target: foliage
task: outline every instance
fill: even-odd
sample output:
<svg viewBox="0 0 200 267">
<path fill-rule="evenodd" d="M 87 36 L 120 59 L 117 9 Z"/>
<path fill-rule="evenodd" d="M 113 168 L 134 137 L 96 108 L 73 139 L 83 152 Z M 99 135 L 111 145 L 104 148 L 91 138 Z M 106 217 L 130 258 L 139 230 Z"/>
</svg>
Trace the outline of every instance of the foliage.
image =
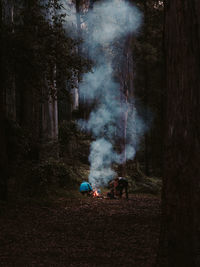
<svg viewBox="0 0 200 267">
<path fill-rule="evenodd" d="M 42 188 L 47 188 L 52 185 L 60 186 L 61 187 L 72 184 L 73 176 L 73 175 L 70 169 L 65 164 L 61 162 L 51 161 L 45 161 L 34 167 L 33 167 L 32 171 L 32 175 L 33 179 L 35 179 L 37 185 Z"/>
<path fill-rule="evenodd" d="M 19 90 L 24 91 L 33 89 L 35 93 L 41 95 L 41 88 L 48 88 L 48 92 L 55 96 L 55 91 L 49 91 L 56 78 L 57 88 L 60 89 L 64 94 L 66 91 L 66 81 L 70 84 L 70 88 L 74 86 L 74 73 L 86 71 L 90 68 L 90 63 L 84 58 L 77 54 L 77 46 L 79 41 L 71 37 L 67 29 L 63 25 L 66 15 L 63 11 L 62 6 L 62 1 L 58 0 L 51 0 L 45 1 L 39 0 L 20 1 L 15 4 L 14 20 L 12 24 L 3 21 L 3 39 L 7 46 L 5 49 L 6 55 L 4 55 L 6 59 L 5 66 L 10 73 L 7 73 L 8 77 L 14 71 Z M 48 95 L 44 95 L 44 97 L 48 97 Z"/>
<path fill-rule="evenodd" d="M 66 15 L 62 8 L 62 1 L 58 0 L 32 0 L 28 1 L 20 0 L 14 2 L 14 14 L 13 21 L 8 23 L 3 18 L 1 27 L 2 33 L 2 51 L 3 73 L 2 84 L 6 93 L 10 87 L 14 87 L 17 113 L 14 121 L 8 120 L 7 127 L 7 134 L 9 164 L 13 161 L 19 162 L 28 159 L 21 167 L 21 171 L 15 176 L 22 188 L 29 187 L 30 194 L 46 194 L 51 187 L 63 187 L 75 184 L 88 177 L 89 169 L 88 159 L 91 137 L 79 131 L 73 119 L 81 113 L 86 114 L 89 108 L 84 106 L 80 107 L 76 114 L 72 112 L 71 103 L 71 89 L 77 86 L 77 79 L 81 77 L 81 73 L 89 71 L 92 66 L 91 62 L 78 53 L 78 48 L 82 40 L 74 39 L 64 25 Z M 135 94 L 140 102 L 148 105 L 156 115 L 149 144 L 151 148 L 148 157 L 157 158 L 160 164 L 161 152 L 160 146 L 161 142 L 162 99 L 163 95 L 162 86 L 162 30 L 161 21 L 163 9 L 154 5 L 159 1 L 147 0 L 147 9 L 145 9 L 144 1 L 134 1 L 145 12 L 145 19 L 143 29 L 140 36 L 135 39 L 132 45 L 135 65 Z M 50 94 L 58 99 L 59 111 L 59 141 L 61 162 L 51 161 L 39 162 L 39 146 L 44 142 L 34 135 L 34 129 L 26 126 L 23 120 L 23 116 L 37 124 L 37 128 L 41 127 L 40 117 L 32 111 L 35 107 L 32 103 L 44 103 Z M 123 54 L 121 42 L 116 42 L 112 52 L 107 48 L 98 48 L 105 49 L 105 53 L 114 61 L 119 61 L 115 68 L 120 68 L 119 64 L 121 60 L 115 55 Z M 131 184 L 136 188 L 142 180 L 137 180 L 138 170 L 128 174 Z M 66 121 L 62 121 L 62 105 L 67 106 L 70 114 Z M 143 180 L 145 184 L 158 184 L 153 180 L 145 176 Z M 158 161 L 154 165 L 158 166 Z M 85 109 L 82 113 L 81 108 Z M 154 147 L 156 152 L 152 151 Z M 55 90 L 55 82 L 57 90 Z"/>
<path fill-rule="evenodd" d="M 149 194 L 158 195 L 161 193 L 162 183 L 162 182 L 161 178 L 155 177 L 150 177 L 146 176 L 144 172 L 143 172 L 139 163 L 137 160 L 133 160 L 135 161 L 129 161 L 127 164 L 126 169 L 127 173 L 127 177 L 129 184 L 129 191 L 132 193 L 145 193 Z"/>
<path fill-rule="evenodd" d="M 142 193 L 147 194 L 160 195 L 161 191 L 162 183 L 162 181 L 156 177 L 150 177 L 152 178 L 147 177 L 144 180 L 140 181 L 136 181 L 130 178 L 128 179 L 129 181 L 129 191 L 132 193 Z"/>
<path fill-rule="evenodd" d="M 135 65 L 134 69 L 135 75 L 134 86 L 135 84 L 135 96 L 137 99 L 136 103 L 139 111 L 145 119 L 148 126 L 151 121 L 150 131 L 146 134 L 144 142 L 144 148 L 138 155 L 142 167 L 145 166 L 149 161 L 147 168 L 143 169 L 146 174 L 161 176 L 162 174 L 163 134 L 164 100 L 165 96 L 164 83 L 164 73 L 163 36 L 163 14 L 164 10 L 163 1 L 151 0 L 147 0 L 143 1 L 134 1 L 143 12 L 144 16 L 143 26 L 139 35 L 134 39 L 133 46 L 133 54 Z"/>
<path fill-rule="evenodd" d="M 68 165 L 60 161 L 56 161 L 52 159 L 48 160 L 40 163 L 24 161 L 19 165 L 14 167 L 15 171 L 9 181 L 11 190 L 14 195 L 18 195 L 28 197 L 26 196 L 33 197 L 44 197 L 53 194 L 58 190 L 62 189 L 66 191 L 71 190 L 77 188 L 81 181 L 81 176 L 79 172 L 79 169 L 72 165 Z"/>
<path fill-rule="evenodd" d="M 91 136 L 81 131 L 80 130 L 75 122 L 76 121 L 63 121 L 59 126 L 59 138 L 60 150 L 61 156 L 65 158 L 67 156 L 68 160 L 70 158 L 76 160 L 77 164 L 79 163 L 77 162 L 81 162 L 84 164 L 88 165 L 88 160 L 90 145 L 91 140 Z"/>
</svg>

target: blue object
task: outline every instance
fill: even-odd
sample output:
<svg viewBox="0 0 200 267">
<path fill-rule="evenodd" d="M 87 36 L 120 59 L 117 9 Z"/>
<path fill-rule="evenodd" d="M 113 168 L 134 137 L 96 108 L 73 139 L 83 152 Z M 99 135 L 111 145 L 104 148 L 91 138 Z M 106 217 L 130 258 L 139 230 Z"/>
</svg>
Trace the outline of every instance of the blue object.
<svg viewBox="0 0 200 267">
<path fill-rule="evenodd" d="M 80 192 L 88 192 L 92 191 L 92 189 L 91 185 L 87 182 L 83 182 L 82 184 L 81 182 L 80 189 L 79 187 Z"/>
</svg>

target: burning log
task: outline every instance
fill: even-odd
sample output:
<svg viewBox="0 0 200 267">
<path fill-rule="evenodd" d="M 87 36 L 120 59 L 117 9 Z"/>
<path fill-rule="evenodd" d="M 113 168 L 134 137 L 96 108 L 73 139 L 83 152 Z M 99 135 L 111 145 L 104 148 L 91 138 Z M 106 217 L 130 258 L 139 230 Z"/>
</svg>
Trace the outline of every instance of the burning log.
<svg viewBox="0 0 200 267">
<path fill-rule="evenodd" d="M 86 182 L 82 182 L 79 189 L 80 193 L 84 195 L 91 196 L 94 198 L 103 198 L 101 194 L 101 190 L 99 189 L 93 189 L 90 183 Z"/>
<path fill-rule="evenodd" d="M 95 197 L 99 197 L 97 198 L 101 197 L 101 190 L 99 189 L 95 189 L 94 191 L 93 189 L 92 196 Z"/>
</svg>

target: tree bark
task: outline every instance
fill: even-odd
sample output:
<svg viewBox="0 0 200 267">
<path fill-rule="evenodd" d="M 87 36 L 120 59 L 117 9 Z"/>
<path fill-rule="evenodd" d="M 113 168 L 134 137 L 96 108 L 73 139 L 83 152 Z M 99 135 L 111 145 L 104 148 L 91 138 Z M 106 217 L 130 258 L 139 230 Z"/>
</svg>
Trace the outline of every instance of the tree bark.
<svg viewBox="0 0 200 267">
<path fill-rule="evenodd" d="M 5 110 L 3 109 L 2 100 L 2 93 L 0 96 L 0 126 L 1 124 L 0 131 L 0 148 L 1 146 L 0 153 L 0 200 L 4 200 L 3 201 L 7 200 L 7 188 L 8 170 L 8 166 L 7 147 L 6 128 Z"/>
<path fill-rule="evenodd" d="M 145 60 L 144 79 L 144 91 L 145 89 L 144 96 L 145 114 L 145 121 L 147 124 L 149 119 L 148 116 L 149 97 L 149 72 L 147 58 L 147 51 L 144 56 L 145 56 Z M 145 154 L 144 152 L 145 160 L 145 173 L 148 177 L 150 175 L 150 171 L 149 169 L 150 165 L 149 158 L 149 144 L 150 140 L 148 132 L 146 132 L 145 135 Z M 144 30 L 146 39 L 147 37 L 148 31 L 147 26 L 148 28 L 148 22 L 147 18 L 148 14 L 148 5 L 147 1 L 149 0 L 145 0 L 144 3 L 144 20 L 145 28 Z"/>
<path fill-rule="evenodd" d="M 199 124 L 200 112 L 200 65 L 199 61 L 200 55 L 200 3 L 195 0 L 168 0 L 165 4 L 166 11 L 165 24 L 165 34 L 167 89 L 167 99 L 165 149 L 165 160 L 162 202 L 163 219 L 161 231 L 160 248 L 158 262 L 157 266 L 183 267 L 200 266 L 200 170 L 199 166 L 200 160 L 200 128 Z"/>
<path fill-rule="evenodd" d="M 76 87 L 72 89 L 73 100 L 72 111 L 75 110 L 77 110 L 79 107 L 79 83 L 81 78 L 80 74 L 80 70 L 77 74 L 76 72 L 74 79 L 76 80 Z M 81 33 L 81 13 L 80 15 L 81 9 L 81 2 L 80 0 L 76 0 L 76 4 L 75 5 L 76 9 L 76 13 L 77 29 L 78 38 L 81 38 L 82 34 Z M 81 55 L 82 53 L 81 45 L 79 44 L 78 43 L 77 49 L 78 55 Z"/>
<path fill-rule="evenodd" d="M 2 61 L 4 65 L 3 72 L 4 86 L 3 91 L 4 89 L 4 102 L 6 114 L 9 119 L 15 120 L 16 118 L 16 96 L 15 79 L 15 75 L 14 64 L 12 56 L 12 36 L 14 33 L 14 2 L 13 0 L 9 0 L 7 1 L 2 1 L 2 9 L 1 13 L 2 19 L 2 25 L 6 25 L 7 29 L 5 30 L 4 31 L 2 27 L 2 40 L 4 44 L 5 44 L 3 49 L 4 51 L 2 54 Z"/>
<path fill-rule="evenodd" d="M 129 116 L 129 104 L 130 106 L 129 100 L 131 99 L 134 94 L 134 89 L 133 82 L 134 78 L 133 71 L 133 64 L 132 49 L 132 45 L 133 39 L 132 35 L 129 35 L 126 40 L 124 45 L 123 54 L 123 59 L 120 68 L 119 79 L 121 96 L 120 94 L 121 109 L 121 113 L 119 135 L 121 136 L 120 145 L 120 153 L 122 153 L 122 159 L 123 165 L 119 168 L 119 172 L 121 176 L 125 176 L 126 174 L 126 165 L 127 155 L 126 151 L 127 137 L 127 127 Z M 126 105 L 126 109 L 124 108 Z"/>
<path fill-rule="evenodd" d="M 0 131 L 0 200 L 7 200 L 7 184 L 8 170 L 7 149 L 6 128 L 6 119 L 5 114 L 6 114 L 4 102 L 4 76 L 3 65 L 1 61 L 1 70 L 0 75 L 1 73 L 0 79 L 1 83 L 0 92 L 0 126 L 1 124 Z M 4 54 L 5 44 L 3 38 L 3 19 L 2 15 L 3 9 L 3 3 L 4 2 L 0 1 L 0 27 L 1 37 L 0 48 L 2 55 Z"/>
</svg>

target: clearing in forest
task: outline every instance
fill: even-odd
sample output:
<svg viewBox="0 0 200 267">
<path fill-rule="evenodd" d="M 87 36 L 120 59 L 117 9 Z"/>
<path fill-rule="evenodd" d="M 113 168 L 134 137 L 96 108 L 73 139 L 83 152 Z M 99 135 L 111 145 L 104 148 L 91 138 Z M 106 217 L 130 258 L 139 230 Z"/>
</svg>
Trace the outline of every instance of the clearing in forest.
<svg viewBox="0 0 200 267">
<path fill-rule="evenodd" d="M 138 267 L 142 266 L 151 267 L 155 259 L 158 242 L 160 219 L 160 201 L 158 197 L 143 195 L 131 195 L 129 200 L 113 200 L 93 198 L 73 199 L 62 199 L 56 205 L 26 204 L 13 204 L 1 205 L 0 224 L 0 266 L 91 266 L 134 266 Z"/>
</svg>

